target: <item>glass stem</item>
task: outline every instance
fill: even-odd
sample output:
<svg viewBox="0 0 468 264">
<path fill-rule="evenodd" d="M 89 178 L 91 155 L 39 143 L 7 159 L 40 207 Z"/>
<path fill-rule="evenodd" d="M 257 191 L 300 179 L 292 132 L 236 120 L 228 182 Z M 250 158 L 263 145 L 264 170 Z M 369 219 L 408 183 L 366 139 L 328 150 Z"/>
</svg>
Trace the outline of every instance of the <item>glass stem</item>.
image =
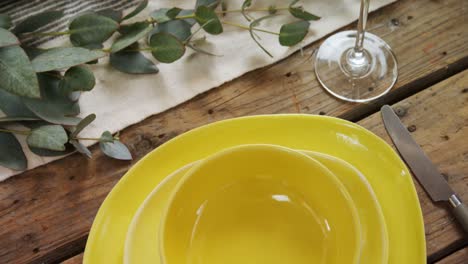
<svg viewBox="0 0 468 264">
<path fill-rule="evenodd" d="M 365 34 L 366 26 L 368 15 L 370 0 L 361 0 L 360 12 L 358 24 L 357 29 L 357 33 L 355 47 L 354 49 L 356 53 L 361 53 L 363 50 L 363 45 Z"/>
</svg>

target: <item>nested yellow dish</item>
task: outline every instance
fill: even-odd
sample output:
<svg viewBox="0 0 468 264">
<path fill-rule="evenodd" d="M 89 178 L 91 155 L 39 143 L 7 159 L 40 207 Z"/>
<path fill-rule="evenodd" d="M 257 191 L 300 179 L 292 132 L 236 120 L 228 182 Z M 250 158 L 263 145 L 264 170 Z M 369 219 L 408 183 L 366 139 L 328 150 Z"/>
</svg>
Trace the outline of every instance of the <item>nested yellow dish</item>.
<svg viewBox="0 0 468 264">
<path fill-rule="evenodd" d="M 84 263 L 122 263 L 125 239 L 130 223 L 138 208 L 155 187 L 168 175 L 182 166 L 204 158 L 223 149 L 242 144 L 275 144 L 291 148 L 315 151 L 331 155 L 347 161 L 364 175 L 374 191 L 381 206 L 388 232 L 389 264 L 421 264 L 426 262 L 424 227 L 419 203 L 410 173 L 399 157 L 390 146 L 377 136 L 356 124 L 336 118 L 310 115 L 286 114 L 243 117 L 214 123 L 190 131 L 172 139 L 151 152 L 130 169 L 108 195 L 98 211 L 89 235 L 84 256 Z"/>
<path fill-rule="evenodd" d="M 336 176 L 320 163 L 306 155 L 287 148 L 271 145 L 243 145 L 224 150 L 197 163 L 184 176 L 177 185 L 167 206 L 165 217 L 162 217 L 160 243 L 163 263 L 224 264 L 293 263 L 297 264 L 322 263 L 335 264 L 350 263 L 359 263 L 361 234 L 358 214 L 350 196 Z"/>
</svg>

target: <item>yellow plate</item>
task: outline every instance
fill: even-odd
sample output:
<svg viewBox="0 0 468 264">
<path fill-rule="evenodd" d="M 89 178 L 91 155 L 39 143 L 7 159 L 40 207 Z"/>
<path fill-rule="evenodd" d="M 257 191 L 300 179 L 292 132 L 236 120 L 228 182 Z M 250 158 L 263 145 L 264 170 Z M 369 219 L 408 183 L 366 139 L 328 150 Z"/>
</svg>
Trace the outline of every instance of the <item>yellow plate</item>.
<svg viewBox="0 0 468 264">
<path fill-rule="evenodd" d="M 169 141 L 153 151 L 141 160 L 123 177 L 106 198 L 97 214 L 89 235 L 84 256 L 84 263 L 122 263 L 125 239 L 129 225 L 139 206 L 157 185 L 169 174 L 182 166 L 201 159 L 225 148 L 243 144 L 256 144 L 260 143 L 281 145 L 296 149 L 310 150 L 325 153 L 345 160 L 362 172 L 372 187 L 382 208 L 389 236 L 389 264 L 414 264 L 425 263 L 426 258 L 423 220 L 416 192 L 409 172 L 396 153 L 380 138 L 358 125 L 339 119 L 321 116 L 303 115 L 265 115 L 239 118 L 218 122 L 192 130 Z"/>
<path fill-rule="evenodd" d="M 374 193 L 363 175 L 348 163 L 340 159 L 321 153 L 309 151 L 302 151 L 327 167 L 333 174 L 337 176 L 346 188 L 351 196 L 358 211 L 361 225 L 362 236 L 362 253 L 360 261 L 361 264 L 382 264 L 387 262 L 388 254 L 388 241 L 387 234 L 382 212 Z M 159 245 L 159 229 L 162 213 L 167 203 L 173 189 L 177 183 L 193 164 L 190 164 L 176 171 L 170 175 L 154 189 L 141 206 L 133 219 L 129 229 L 125 243 L 124 264 L 160 264 Z"/>
<path fill-rule="evenodd" d="M 251 144 L 233 147 L 217 153 L 199 162 L 186 173 L 175 188 L 161 222 L 161 248 L 163 263 L 232 264 L 269 264 L 299 263 L 359 264 L 361 232 L 358 214 L 352 199 L 345 187 L 332 172 L 313 158 L 291 149 L 275 145 Z"/>
</svg>

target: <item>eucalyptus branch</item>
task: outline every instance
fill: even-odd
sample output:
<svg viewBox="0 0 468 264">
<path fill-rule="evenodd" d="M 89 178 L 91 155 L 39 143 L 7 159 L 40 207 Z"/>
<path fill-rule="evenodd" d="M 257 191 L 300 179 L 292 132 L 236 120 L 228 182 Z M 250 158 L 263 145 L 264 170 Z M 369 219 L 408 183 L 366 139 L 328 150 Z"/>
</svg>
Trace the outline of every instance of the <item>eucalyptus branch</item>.
<svg viewBox="0 0 468 264">
<path fill-rule="evenodd" d="M 221 21 L 221 23 L 232 26 L 247 30 L 250 30 L 250 27 L 248 26 L 246 26 L 232 22 L 226 21 Z M 280 33 L 267 30 L 258 28 L 253 28 L 251 29 L 257 31 L 271 34 L 276 35 L 280 35 Z"/>
<path fill-rule="evenodd" d="M 268 8 L 247 8 L 243 10 L 245 12 L 268 12 L 272 9 Z M 239 13 L 243 11 L 241 10 L 243 9 L 237 9 L 233 10 L 229 10 L 215 12 L 218 14 L 229 13 Z M 279 11 L 282 10 L 287 10 L 290 8 L 288 7 L 280 7 L 276 8 L 276 6 L 274 9 Z"/>
<path fill-rule="evenodd" d="M 97 82 L 91 69 L 86 64 L 98 63 L 101 58 L 109 56 L 109 63 L 114 69 L 130 74 L 155 74 L 159 72 L 156 63 L 145 56 L 142 52 L 149 51 L 154 59 L 161 63 L 173 63 L 184 56 L 188 47 L 200 53 L 212 56 L 221 56 L 199 48 L 196 40 L 191 39 L 202 30 L 211 35 L 223 34 L 225 25 L 248 30 L 253 40 L 267 55 L 272 56 L 263 46 L 257 33 L 261 32 L 278 36 L 278 43 L 283 46 L 293 46 L 301 42 L 309 32 L 310 22 L 321 18 L 308 12 L 296 4 L 299 0 L 293 0 L 289 7 L 277 7 L 273 6 L 250 8 L 252 0 L 245 0 L 241 8 L 228 10 L 225 1 L 217 11 L 218 0 L 210 0 L 196 1 L 194 9 L 160 8 L 151 12 L 150 17 L 141 21 L 124 23 L 129 19 L 137 15 L 148 6 L 148 0 L 142 0 L 136 8 L 124 16 L 119 11 L 111 10 L 84 13 L 74 17 L 65 31 L 51 32 L 38 32 L 41 28 L 64 17 L 63 11 L 47 11 L 28 17 L 16 25 L 12 25 L 11 18 L 4 14 L 0 14 L 0 26 L 2 30 L 0 36 L 0 64 L 9 70 L 4 71 L 0 83 L 0 97 L 7 103 L 0 103 L 0 109 L 8 116 L 0 118 L 0 123 L 18 123 L 26 121 L 41 121 L 30 130 L 21 130 L 0 128 L 3 133 L 2 140 L 8 143 L 0 146 L 0 165 L 21 171 L 27 168 L 26 156 L 16 155 L 22 161 L 7 159 L 12 147 L 22 150 L 21 145 L 13 134 L 25 135 L 31 151 L 38 155 L 62 155 L 74 149 L 91 158 L 91 152 L 80 141 L 98 141 L 102 151 L 112 158 L 128 160 L 133 158 L 125 145 L 119 141 L 118 135 L 114 136 L 107 130 L 99 137 L 80 137 L 79 133 L 97 117 L 91 114 L 82 119 L 78 118 L 79 110 L 77 106 L 80 94 L 92 90 Z M 27 46 L 23 38 L 48 36 L 52 37 L 68 35 L 72 46 L 43 49 L 35 49 Z M 281 10 L 286 10 L 296 21 L 282 25 L 279 32 L 272 31 L 260 28 L 260 22 Z M 250 23 L 245 25 L 226 20 L 222 17 L 229 13 L 238 13 L 246 18 Z M 266 12 L 265 16 L 256 19 L 245 13 Z M 116 34 L 118 34 L 109 47 L 103 48 L 103 44 Z M 139 47 L 144 37 L 147 45 Z M 4 108 L 11 104 L 15 107 Z M 2 93 L 9 95 L 4 98 Z M 198 29 L 193 28 L 198 23 Z"/>
</svg>

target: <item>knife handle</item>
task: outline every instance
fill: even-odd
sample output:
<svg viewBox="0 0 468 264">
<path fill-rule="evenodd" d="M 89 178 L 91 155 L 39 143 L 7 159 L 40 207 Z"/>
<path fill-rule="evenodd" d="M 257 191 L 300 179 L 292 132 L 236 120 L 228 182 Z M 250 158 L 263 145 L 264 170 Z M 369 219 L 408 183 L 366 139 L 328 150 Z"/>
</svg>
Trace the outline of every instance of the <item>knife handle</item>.
<svg viewBox="0 0 468 264">
<path fill-rule="evenodd" d="M 460 201 L 460 200 L 456 195 L 452 195 L 449 200 L 453 208 L 453 211 L 454 215 L 464 230 L 467 235 L 468 233 L 468 207 Z"/>
</svg>

